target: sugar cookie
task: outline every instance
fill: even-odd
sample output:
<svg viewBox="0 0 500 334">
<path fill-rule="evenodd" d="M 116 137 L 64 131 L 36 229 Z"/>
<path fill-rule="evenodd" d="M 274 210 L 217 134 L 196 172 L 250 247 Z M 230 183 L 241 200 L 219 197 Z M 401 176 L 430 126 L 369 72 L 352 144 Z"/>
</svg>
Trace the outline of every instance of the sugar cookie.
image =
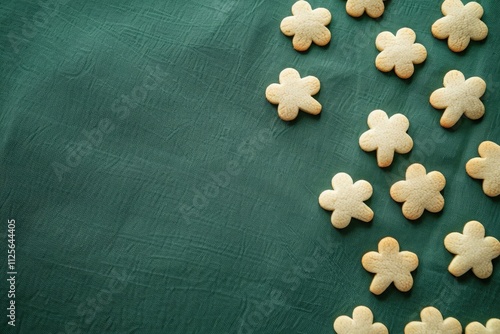
<svg viewBox="0 0 500 334">
<path fill-rule="evenodd" d="M 484 141 L 479 146 L 478 151 L 481 158 L 474 158 L 468 161 L 466 165 L 466 171 L 469 176 L 476 179 L 483 179 L 483 190 L 485 194 L 492 197 L 500 195 L 500 146 L 493 142 L 489 141 Z"/>
<path fill-rule="evenodd" d="M 363 306 L 357 306 L 353 311 L 352 318 L 344 315 L 339 317 L 335 320 L 333 325 L 334 331 L 338 334 L 352 334 L 356 333 L 371 334 L 389 334 L 386 326 L 381 323 L 373 323 L 373 314 L 371 310 L 367 307 Z"/>
<path fill-rule="evenodd" d="M 375 273 L 375 275 L 370 286 L 370 291 L 378 296 L 387 289 L 393 281 L 395 286 L 398 290 L 405 292 L 410 290 L 413 285 L 413 278 L 411 274 L 418 266 L 418 258 L 416 254 L 408 251 L 400 251 L 399 243 L 394 238 L 386 237 L 379 242 L 378 247 L 378 252 L 367 252 L 362 258 L 362 265 L 368 272 Z"/>
<path fill-rule="evenodd" d="M 413 220 L 417 219 L 423 214 L 424 210 L 434 213 L 441 211 L 444 206 L 444 199 L 440 192 L 445 187 L 446 181 L 444 175 L 437 171 L 433 171 L 427 174 L 424 166 L 420 164 L 416 163 L 409 166 L 406 171 L 406 180 L 396 182 L 390 189 L 390 196 L 397 202 L 404 202 L 402 209 L 403 215 L 408 219 Z"/>
<path fill-rule="evenodd" d="M 359 142 L 360 147 L 367 152 L 377 150 L 377 161 L 379 167 L 386 167 L 392 164 L 394 152 L 403 154 L 407 153 L 413 148 L 413 140 L 406 132 L 409 127 L 409 121 L 403 114 L 396 114 L 388 118 L 387 114 L 382 110 L 373 110 L 368 117 L 368 125 L 370 129 L 361 135 Z"/>
<path fill-rule="evenodd" d="M 436 21 L 432 26 L 431 31 L 435 38 L 444 39 L 448 38 L 448 45 L 451 50 L 455 52 L 459 52 L 465 50 L 469 44 L 471 39 L 475 41 L 483 40 L 488 35 L 488 28 L 485 23 L 480 20 L 484 12 L 482 6 L 476 2 L 470 2 L 465 5 L 459 0 L 445 0 L 441 7 L 442 12 L 444 16 Z"/>
<path fill-rule="evenodd" d="M 377 57 L 375 62 L 377 69 L 383 72 L 388 72 L 394 69 L 397 76 L 401 78 L 406 79 L 412 76 L 414 72 L 414 64 L 419 64 L 425 61 L 427 54 L 426 48 L 421 44 L 415 43 L 416 35 L 412 29 L 408 28 L 400 28 L 397 32 L 395 37 L 391 32 L 385 31 L 380 33 L 376 39 L 376 46 L 379 51 L 381 51 Z"/>
<path fill-rule="evenodd" d="M 422 310 L 420 314 L 422 322 L 416 321 L 410 322 L 405 326 L 404 333 L 407 334 L 433 334 L 437 333 L 444 334 L 462 334 L 462 327 L 460 323 L 456 318 L 450 317 L 443 319 L 441 312 L 437 309 L 433 307 L 427 307 Z"/>
<path fill-rule="evenodd" d="M 365 222 L 371 221 L 374 215 L 372 210 L 363 202 L 367 200 L 372 196 L 373 190 L 371 185 L 367 181 L 361 180 L 354 183 L 351 177 L 345 173 L 337 173 L 332 179 L 332 186 L 333 190 L 326 190 L 321 193 L 319 197 L 319 203 L 322 208 L 329 211 L 333 211 L 331 218 L 331 222 L 333 226 L 339 229 L 345 228 L 349 225 L 351 218 L 355 218 Z"/>
<path fill-rule="evenodd" d="M 346 7 L 346 11 L 350 16 L 355 17 L 361 17 L 366 10 L 367 15 L 373 18 L 377 18 L 381 16 L 384 12 L 385 8 L 384 3 L 385 0 L 347 0 Z"/>
<path fill-rule="evenodd" d="M 312 97 L 320 91 L 320 82 L 315 76 L 308 76 L 301 79 L 299 72 L 291 68 L 287 68 L 282 71 L 279 76 L 279 84 L 274 83 L 268 86 L 266 90 L 266 97 L 269 102 L 273 104 L 278 104 L 278 114 L 281 119 L 288 121 L 295 119 L 297 117 L 299 109 L 310 114 L 316 115 L 320 113 L 322 108 L 321 104 Z"/>
<path fill-rule="evenodd" d="M 485 109 L 483 104 L 479 98 L 486 92 L 486 84 L 484 80 L 479 77 L 472 77 L 466 80 L 462 72 L 455 70 L 451 70 L 445 76 L 443 82 L 444 88 L 440 88 L 434 91 L 430 97 L 430 104 L 437 109 L 445 109 L 440 121 L 441 126 L 448 128 L 454 126 L 463 115 L 473 120 L 477 120 L 484 115 Z"/>
<path fill-rule="evenodd" d="M 444 244 L 448 251 L 455 255 L 448 268 L 449 272 L 458 277 L 462 275 L 471 269 L 478 278 L 484 279 L 490 277 L 493 271 L 493 267 L 492 260 L 500 255 L 500 243 L 496 238 L 489 236 L 485 238 L 485 230 L 482 224 L 477 221 L 470 221 L 464 227 L 463 233 L 454 232 L 449 234 L 445 237 Z"/>
<path fill-rule="evenodd" d="M 488 320 L 485 326 L 478 322 L 473 322 L 467 325 L 465 329 L 465 334 L 499 334 L 500 332 L 500 319 L 495 318 L 491 318 L 493 319 Z"/>
<path fill-rule="evenodd" d="M 313 10 L 310 4 L 306 1 L 297 1 L 292 7 L 292 15 L 283 19 L 280 26 L 281 31 L 287 36 L 294 36 L 292 41 L 294 49 L 298 51 L 304 51 L 308 49 L 312 42 L 320 46 L 323 46 L 329 43 L 331 38 L 331 34 L 329 30 L 326 26 L 331 22 L 331 12 L 324 8 L 318 8 Z"/>
</svg>

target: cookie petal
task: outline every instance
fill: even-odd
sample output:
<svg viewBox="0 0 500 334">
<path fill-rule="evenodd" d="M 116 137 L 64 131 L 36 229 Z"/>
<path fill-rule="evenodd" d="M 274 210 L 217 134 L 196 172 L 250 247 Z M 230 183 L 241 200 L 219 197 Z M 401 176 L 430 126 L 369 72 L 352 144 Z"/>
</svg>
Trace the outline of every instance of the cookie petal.
<svg viewBox="0 0 500 334">
<path fill-rule="evenodd" d="M 396 38 L 403 40 L 405 43 L 406 44 L 410 45 L 414 43 L 416 39 L 416 35 L 414 31 L 412 29 L 408 28 L 402 28 L 398 30 L 396 34 Z"/>
<path fill-rule="evenodd" d="M 452 71 L 447 72 L 445 76 L 444 75 L 443 83 L 444 87 L 450 88 L 455 87 L 462 85 L 465 81 L 465 77 L 463 73 L 459 71 L 455 70 L 450 70 Z"/>
<path fill-rule="evenodd" d="M 346 4 L 346 11 L 350 16 L 354 17 L 358 17 L 362 16 L 365 11 L 365 7 L 363 3 L 361 1 L 353 0 L 348 0 Z"/>
<path fill-rule="evenodd" d="M 412 62 L 402 62 L 400 63 L 396 63 L 394 68 L 397 75 L 399 77 L 403 79 L 406 79 L 412 76 L 414 72 L 414 66 Z"/>
<path fill-rule="evenodd" d="M 330 11 L 324 8 L 318 8 L 313 10 L 313 14 L 318 22 L 325 26 L 329 24 L 331 21 L 332 16 L 331 15 Z"/>
<path fill-rule="evenodd" d="M 278 114 L 281 119 L 286 121 L 290 121 L 294 119 L 298 116 L 299 108 L 298 106 L 288 104 L 280 103 L 278 107 Z"/>
<path fill-rule="evenodd" d="M 458 106 L 454 105 L 449 105 L 445 110 L 440 120 L 440 125 L 445 128 L 450 128 L 454 126 L 460 119 L 463 114 L 463 110 Z"/>
<path fill-rule="evenodd" d="M 384 4 L 382 0 L 375 0 L 370 2 L 370 4 L 366 6 L 366 13 L 372 18 L 377 18 L 381 16 L 384 12 L 385 8 Z"/>
<path fill-rule="evenodd" d="M 362 149 L 367 152 L 375 151 L 378 147 L 378 145 L 376 141 L 375 142 L 376 134 L 373 130 L 368 130 L 361 135 L 359 140 L 359 144 Z"/>
<path fill-rule="evenodd" d="M 331 222 L 334 227 L 338 229 L 342 229 L 346 227 L 350 224 L 351 220 L 351 216 L 349 213 L 342 210 L 336 209 L 332 214 L 331 218 Z"/>
<path fill-rule="evenodd" d="M 336 192 L 332 190 L 325 190 L 320 194 L 319 199 L 319 203 L 322 208 L 326 210 L 332 211 L 335 210 L 335 205 L 337 198 Z"/>
<path fill-rule="evenodd" d="M 435 198 L 431 202 L 426 205 L 425 206 L 425 210 L 434 213 L 440 212 L 443 208 L 444 207 L 445 201 L 442 195 L 441 194 L 437 194 Z"/>
<path fill-rule="evenodd" d="M 308 76 L 301 79 L 301 84 L 309 95 L 314 95 L 318 93 L 321 87 L 319 79 L 313 76 Z"/>
<path fill-rule="evenodd" d="M 425 47 L 421 44 L 420 43 L 416 43 L 412 45 L 412 52 L 413 56 L 412 61 L 414 64 L 419 64 L 425 61 L 427 57 L 427 51 Z"/>
<path fill-rule="evenodd" d="M 340 172 L 342 173 L 337 173 L 332 179 L 332 185 L 333 189 L 337 188 L 338 187 L 342 188 L 346 187 L 350 187 L 353 185 L 353 181 L 351 177 L 346 173 L 344 173 Z"/>
<path fill-rule="evenodd" d="M 479 278 L 484 279 L 490 277 L 493 271 L 493 265 L 491 261 L 483 261 L 474 265 L 472 268 L 473 273 Z"/>
<path fill-rule="evenodd" d="M 433 36 L 439 39 L 445 39 L 449 37 L 452 31 L 449 17 L 444 17 L 439 19 L 432 25 L 431 30 Z"/>
<path fill-rule="evenodd" d="M 459 0 L 445 0 L 442 5 L 441 8 L 443 14 L 446 15 L 456 12 L 464 7 L 463 3 Z"/>
<path fill-rule="evenodd" d="M 293 36 L 295 33 L 297 29 L 297 21 L 295 17 L 291 16 L 287 17 L 282 20 L 280 25 L 280 29 L 284 35 L 289 36 Z"/>
<path fill-rule="evenodd" d="M 467 104 L 467 109 L 465 109 L 464 114 L 467 117 L 472 120 L 476 120 L 479 119 L 484 116 L 485 110 L 484 104 L 477 98 L 470 98 L 466 100 Z"/>
<path fill-rule="evenodd" d="M 397 202 L 404 202 L 408 197 L 410 193 L 409 190 L 406 185 L 406 181 L 399 181 L 397 182 L 391 186 L 390 190 L 390 194 L 391 198 Z"/>
<path fill-rule="evenodd" d="M 460 52 L 466 49 L 470 42 L 470 36 L 461 34 L 453 33 L 449 36 L 448 41 L 448 45 L 451 50 L 455 52 Z"/>
<path fill-rule="evenodd" d="M 465 81 L 466 93 L 471 96 L 479 98 L 483 96 L 486 90 L 486 83 L 482 78 L 478 77 L 471 77 Z"/>
<path fill-rule="evenodd" d="M 310 4 L 306 1 L 296 1 L 292 7 L 292 14 L 295 16 L 310 12 L 312 11 L 312 8 Z"/>
<path fill-rule="evenodd" d="M 413 278 L 411 274 L 410 273 L 406 273 L 406 274 L 399 276 L 397 280 L 394 281 L 394 283 L 397 289 L 403 292 L 407 292 L 408 291 L 412 288 L 413 284 Z"/>
<path fill-rule="evenodd" d="M 266 95 L 266 98 L 270 103 L 275 104 L 279 104 L 281 95 L 282 94 L 281 85 L 277 84 L 272 84 L 267 87 L 265 95 Z"/>
<path fill-rule="evenodd" d="M 313 97 L 309 96 L 305 96 L 299 105 L 299 108 L 305 112 L 310 113 L 308 114 L 316 115 L 320 113 L 322 109 L 322 105 L 316 100 Z"/>
<path fill-rule="evenodd" d="M 463 235 L 457 232 L 452 232 L 445 237 L 444 242 L 445 247 L 450 253 L 454 254 L 458 254 L 462 252 L 464 243 L 463 240 Z"/>
<path fill-rule="evenodd" d="M 471 27 L 470 28 L 470 38 L 475 41 L 479 41 L 484 39 L 487 37 L 488 33 L 488 28 L 484 22 L 480 21 L 475 25 Z"/>
<path fill-rule="evenodd" d="M 356 195 L 361 201 L 365 201 L 369 199 L 372 195 L 373 193 L 373 189 L 370 183 L 364 180 L 360 180 L 356 182 L 355 182 L 353 186 L 353 190 L 354 190 Z"/>
<path fill-rule="evenodd" d="M 479 19 L 483 16 L 484 12 L 483 8 L 479 3 L 475 2 L 470 2 L 466 4 L 465 3 L 464 10 L 470 16 Z"/>
<path fill-rule="evenodd" d="M 384 31 L 377 36 L 376 41 L 376 47 L 379 51 L 383 51 L 386 48 L 393 45 L 395 42 L 395 36 L 391 33 L 387 31 Z"/>
<path fill-rule="evenodd" d="M 331 32 L 326 27 L 322 26 L 320 27 L 319 27 L 314 35 L 312 35 L 312 40 L 316 45 L 320 46 L 324 46 L 328 44 L 330 42 L 331 38 Z"/>
<path fill-rule="evenodd" d="M 424 211 L 424 207 L 423 207 L 418 203 L 407 201 L 403 204 L 402 208 L 402 212 L 404 216 L 408 219 L 413 220 L 415 220 L 421 217 Z"/>
<path fill-rule="evenodd" d="M 383 72 L 389 72 L 394 69 L 395 65 L 391 55 L 384 51 L 383 51 L 377 55 L 375 63 L 377 69 Z"/>
</svg>

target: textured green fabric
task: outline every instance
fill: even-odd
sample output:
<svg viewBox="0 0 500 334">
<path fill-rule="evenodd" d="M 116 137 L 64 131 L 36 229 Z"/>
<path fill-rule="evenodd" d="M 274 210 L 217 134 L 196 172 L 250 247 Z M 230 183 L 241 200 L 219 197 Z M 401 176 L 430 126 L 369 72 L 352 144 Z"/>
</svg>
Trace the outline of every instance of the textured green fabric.
<svg viewBox="0 0 500 334">
<path fill-rule="evenodd" d="M 419 319 L 419 311 L 430 304 L 465 324 L 500 316 L 500 260 L 494 260 L 495 270 L 491 278 L 481 281 L 469 272 L 457 280 L 446 269 L 453 256 L 443 247 L 444 236 L 474 219 L 483 223 L 487 233 L 500 239 L 500 199 L 486 197 L 479 182 L 465 174 L 465 163 L 477 154 L 477 146 L 486 139 L 500 143 L 500 30 L 498 1 L 481 1 L 490 33 L 484 42 L 473 42 L 465 52 L 456 55 L 430 33 L 431 24 L 442 16 L 439 0 L 387 1 L 385 14 L 377 20 L 364 16 L 356 20 L 345 13 L 345 0 L 311 1 L 313 7 L 327 7 L 332 13 L 332 42 L 326 47 L 313 46 L 305 54 L 294 51 L 290 39 L 279 31 L 280 20 L 289 15 L 293 1 L 174 0 L 69 0 L 25 1 L 3 0 L 0 4 L 0 192 L 2 229 L 1 284 L 2 333 L 333 333 L 332 320 L 362 304 L 371 308 L 377 321 L 384 323 L 392 333 L 401 333 L 406 323 Z M 444 74 L 453 68 L 485 79 L 489 88 L 483 98 L 487 114 L 479 121 L 464 119 L 449 131 L 439 126 L 440 113 L 427 102 L 432 91 L 441 87 Z M 401 293 L 392 286 L 378 298 L 367 290 L 373 276 L 362 268 L 360 258 L 385 236 L 395 236 L 402 248 L 418 254 L 421 264 L 414 273 L 415 283 L 410 293 Z M 425 213 L 416 223 L 404 219 L 400 205 L 389 197 L 389 186 L 403 178 L 406 167 L 413 161 L 443 173 L 447 180 L 444 210 L 438 214 Z M 375 193 L 367 203 L 376 213 L 372 223 L 353 221 L 347 229 L 337 230 L 330 225 L 330 213 L 318 207 L 318 194 L 331 187 L 331 176 L 342 171 L 371 183 Z M 406 115 L 411 122 L 409 133 L 416 144 L 409 155 L 396 155 L 393 165 L 385 170 L 377 167 L 375 154 L 361 151 L 357 139 L 367 128 L 366 117 L 374 108 Z M 324 108 L 320 116 L 303 114 L 288 124 L 277 117 L 276 107 L 266 101 L 264 92 L 286 66 L 319 78 L 322 86 L 317 98 Z M 418 42 L 427 47 L 428 58 L 408 81 L 378 71 L 373 64 L 377 53 L 374 41 L 380 31 L 395 32 L 404 25 L 415 30 Z M 6 326 L 6 220 L 16 219 L 17 270 L 17 327 Z"/>
</svg>

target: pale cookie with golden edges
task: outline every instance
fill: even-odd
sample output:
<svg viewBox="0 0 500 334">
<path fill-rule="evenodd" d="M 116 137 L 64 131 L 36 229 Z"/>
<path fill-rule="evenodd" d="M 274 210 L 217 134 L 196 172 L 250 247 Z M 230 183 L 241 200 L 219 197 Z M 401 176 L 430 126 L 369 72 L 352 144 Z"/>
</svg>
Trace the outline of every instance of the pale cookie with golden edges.
<svg viewBox="0 0 500 334">
<path fill-rule="evenodd" d="M 464 225 L 463 233 L 454 232 L 447 235 L 444 241 L 445 248 L 451 253 L 455 255 L 448 268 L 450 273 L 457 277 L 461 276 L 471 269 L 478 278 L 484 279 L 490 277 L 493 271 L 493 267 L 492 260 L 500 255 L 500 243 L 496 238 L 489 236 L 485 238 L 485 230 L 483 225 L 477 221 L 471 221 Z"/>
<path fill-rule="evenodd" d="M 469 160 L 466 165 L 466 171 L 469 176 L 476 179 L 482 179 L 483 183 L 482 187 L 485 194 L 491 197 L 494 197 L 500 195 L 500 146 L 491 141 L 484 141 L 479 146 L 478 150 L 480 157 Z"/>
<path fill-rule="evenodd" d="M 413 140 L 407 133 L 410 124 L 407 118 L 401 114 L 395 114 L 389 118 L 383 110 L 374 110 L 369 114 L 367 123 L 370 129 L 361 135 L 359 141 L 359 145 L 364 151 L 369 152 L 377 150 L 377 161 L 379 167 L 387 167 L 391 165 L 394 157 L 394 153 L 404 154 L 410 152 L 413 146 Z"/>
<path fill-rule="evenodd" d="M 346 7 L 346 11 L 350 16 L 355 17 L 361 17 L 365 11 L 369 17 L 373 18 L 377 18 L 381 16 L 384 12 L 385 8 L 384 1 L 386 0 L 347 0 Z"/>
<path fill-rule="evenodd" d="M 300 51 L 304 51 L 308 49 L 313 42 L 319 46 L 323 46 L 329 43 L 331 38 L 331 34 L 329 30 L 326 26 L 331 22 L 331 15 L 330 11 L 324 8 L 318 8 L 313 10 L 310 4 L 306 1 L 297 1 L 292 7 L 292 15 L 283 19 L 280 25 L 281 31 L 287 36 L 293 36 L 292 44 L 295 50 Z"/>
<path fill-rule="evenodd" d="M 370 286 L 370 291 L 378 296 L 382 293 L 393 283 L 397 289 L 403 292 L 409 291 L 413 285 L 413 278 L 411 274 L 418 266 L 418 258 L 416 254 L 408 251 L 404 251 L 400 252 L 400 247 L 398 241 L 391 237 L 386 237 L 381 240 L 378 245 L 378 252 L 367 252 L 362 258 L 362 265 L 364 269 L 371 273 L 376 273 Z"/>
<path fill-rule="evenodd" d="M 397 202 L 404 202 L 402 209 L 403 215 L 410 220 L 416 220 L 423 214 L 424 210 L 434 213 L 441 211 L 443 209 L 445 201 L 440 191 L 444 189 L 446 182 L 444 175 L 438 171 L 434 171 L 427 173 L 425 167 L 419 163 L 414 163 L 407 168 L 406 173 L 406 180 L 397 182 L 390 187 L 390 196 Z"/>
<path fill-rule="evenodd" d="M 468 324 L 465 329 L 465 334 L 499 334 L 500 332 L 500 319 L 494 318 L 487 320 L 486 326 L 483 326 L 481 323 L 477 322 L 473 322 Z"/>
<path fill-rule="evenodd" d="M 476 2 L 470 2 L 465 5 L 459 0 L 445 0 L 441 7 L 444 17 L 440 18 L 433 24 L 431 29 L 433 36 L 439 39 L 444 39 L 448 38 L 448 47 L 455 52 L 460 52 L 466 49 L 471 40 L 478 41 L 485 39 L 488 34 L 488 28 L 481 18 L 484 12 L 482 6 Z"/>
<path fill-rule="evenodd" d="M 311 96 L 318 93 L 320 89 L 320 82 L 315 76 L 308 76 L 301 79 L 299 72 L 291 68 L 287 68 L 282 71 L 279 76 L 279 84 L 274 83 L 268 86 L 266 90 L 266 97 L 269 102 L 273 104 L 278 104 L 278 114 L 281 119 L 287 121 L 295 119 L 298 115 L 299 109 L 307 113 L 315 115 L 319 114 L 322 108 L 321 104 Z"/>
<path fill-rule="evenodd" d="M 374 323 L 373 314 L 371 310 L 367 307 L 363 306 L 357 306 L 353 311 L 352 318 L 344 315 L 340 316 L 336 318 L 333 324 L 334 331 L 338 334 L 352 334 L 356 333 L 371 334 L 388 334 L 388 330 L 384 324 L 378 322 Z"/>
<path fill-rule="evenodd" d="M 426 48 L 421 43 L 415 43 L 416 35 L 412 29 L 408 28 L 400 28 L 397 32 L 395 36 L 390 32 L 386 31 L 380 33 L 376 39 L 376 46 L 379 51 L 381 51 L 376 58 L 375 64 L 378 69 L 383 72 L 389 72 L 394 69 L 397 76 L 401 78 L 406 79 L 412 76 L 414 72 L 414 64 L 419 64 L 425 61 L 427 54 Z"/>
<path fill-rule="evenodd" d="M 472 77 L 466 80 L 462 72 L 455 70 L 451 70 L 445 76 L 443 82 L 444 88 L 439 88 L 432 93 L 429 100 L 431 105 L 437 109 L 445 109 L 440 121 L 441 126 L 448 128 L 454 126 L 463 115 L 473 120 L 477 120 L 483 116 L 485 112 L 485 108 L 480 99 L 484 94 L 486 90 L 486 84 L 484 80 L 479 77 Z"/>
<path fill-rule="evenodd" d="M 433 307 L 426 307 L 420 312 L 421 321 L 413 321 L 407 324 L 404 329 L 404 334 L 433 334 L 437 333 L 444 334 L 462 334 L 462 327 L 460 323 L 456 318 L 450 317 L 443 319 L 441 312 L 437 309 Z"/>
<path fill-rule="evenodd" d="M 364 180 L 360 180 L 354 183 L 351 177 L 345 173 L 337 173 L 332 179 L 332 186 L 333 190 L 326 190 L 321 193 L 319 197 L 319 203 L 322 208 L 329 211 L 333 211 L 331 218 L 331 222 L 334 227 L 340 229 L 347 227 L 350 223 L 352 217 L 353 218 L 366 222 L 373 220 L 374 213 L 364 202 L 372 196 L 373 190 L 369 182 Z"/>
</svg>

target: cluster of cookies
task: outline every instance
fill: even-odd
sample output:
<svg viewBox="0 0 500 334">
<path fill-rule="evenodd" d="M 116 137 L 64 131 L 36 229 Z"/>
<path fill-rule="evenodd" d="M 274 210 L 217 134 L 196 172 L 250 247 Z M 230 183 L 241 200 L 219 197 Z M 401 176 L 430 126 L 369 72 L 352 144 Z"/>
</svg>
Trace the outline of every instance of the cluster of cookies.
<svg viewBox="0 0 500 334">
<path fill-rule="evenodd" d="M 493 237 L 486 237 L 483 225 L 475 220 L 464 225 L 463 233 L 450 233 L 444 240 L 445 248 L 455 256 L 447 269 L 455 276 L 460 276 L 470 270 L 478 277 L 483 279 L 491 276 L 493 269 L 492 260 L 500 255 L 500 242 Z M 434 91 L 429 98 L 430 104 L 437 109 L 445 109 L 439 123 L 445 128 L 453 127 L 463 115 L 472 120 L 480 119 L 486 111 L 480 99 L 486 90 L 486 83 L 479 77 L 466 78 L 459 70 L 451 70 L 444 76 L 443 87 Z M 435 213 L 443 209 L 445 201 L 441 193 L 447 183 L 444 175 L 438 171 L 428 172 L 422 164 L 414 163 L 407 168 L 405 180 L 398 181 L 390 187 L 390 196 L 397 202 L 402 202 L 402 214 L 409 220 L 419 219 L 425 210 Z M 398 291 L 409 291 L 413 285 L 412 273 L 418 266 L 418 255 L 408 251 L 400 251 L 399 241 L 387 236 L 378 243 L 378 252 L 367 252 L 362 259 L 362 266 L 368 271 L 375 274 L 369 290 L 376 295 L 383 293 L 393 282 Z M 319 197 L 319 204 L 323 209 L 332 211 L 331 222 L 334 227 L 340 229 L 347 227 L 353 218 L 370 223 L 375 213 L 364 202 L 372 196 L 374 190 L 368 181 L 360 180 L 355 182 L 347 173 L 338 173 L 332 179 L 332 189 L 323 191 Z M 406 116 L 398 113 L 390 117 L 382 110 L 373 110 L 368 117 L 368 130 L 359 137 L 359 145 L 364 152 L 376 151 L 378 166 L 382 168 L 390 166 L 396 153 L 403 154 L 410 152 L 414 143 L 408 132 L 410 123 Z M 295 120 L 300 110 L 313 115 L 320 114 L 322 106 L 313 96 L 320 91 L 320 80 L 313 76 L 301 77 L 298 71 L 288 67 L 279 74 L 279 83 L 272 84 L 266 88 L 266 99 L 277 106 L 279 117 L 286 121 Z M 463 51 L 469 44 L 470 40 L 482 40 L 488 35 L 488 28 L 481 20 L 483 9 L 477 2 L 471 2 L 465 5 L 459 0 L 444 0 L 441 8 L 444 16 L 435 22 L 431 29 L 433 36 L 440 39 L 448 39 L 448 47 L 455 52 Z M 427 49 L 422 45 L 416 42 L 416 34 L 411 28 L 400 28 L 395 35 L 387 31 L 381 32 L 376 38 L 375 45 L 380 52 L 375 60 L 376 68 L 384 72 L 394 71 L 399 78 L 406 79 L 414 74 L 414 65 L 424 62 L 427 57 Z M 330 42 L 331 34 L 327 27 L 331 20 L 331 13 L 325 8 L 313 9 L 307 1 L 299 0 L 292 7 L 292 16 L 287 17 L 281 22 L 280 29 L 286 36 L 293 36 L 292 45 L 298 51 L 306 51 L 313 43 L 323 47 Z M 481 142 L 478 150 L 480 157 L 471 159 L 466 165 L 466 171 L 471 177 L 483 180 L 483 192 L 489 196 L 500 196 L 500 146 L 490 141 Z M 422 311 L 422 322 L 412 322 L 406 326 L 405 333 L 461 333 L 462 327 L 456 319 L 450 318 L 444 320 L 437 309 L 430 307 Z M 378 323 L 373 324 L 373 315 L 367 307 L 359 307 L 354 310 L 352 319 L 345 316 L 336 319 L 334 326 L 336 333 L 387 333 L 386 327 Z M 350 16 L 359 17 L 365 13 L 374 18 L 380 17 L 385 9 L 383 0 L 347 0 L 346 11 Z M 497 333 L 500 329 L 500 319 L 491 319 L 485 327 L 478 323 L 471 323 L 466 328 L 466 333 Z"/>
<path fill-rule="evenodd" d="M 440 311 L 433 307 L 426 307 L 420 312 L 421 321 L 413 321 L 407 324 L 404 329 L 404 334 L 420 334 L 429 333 L 452 334 L 462 334 L 462 327 L 459 321 L 452 317 L 444 319 Z M 352 318 L 344 315 L 337 318 L 334 322 L 334 330 L 339 334 L 365 333 L 368 334 L 388 334 L 388 328 L 383 324 L 378 322 L 374 323 L 373 314 L 369 308 L 364 306 L 358 306 L 353 311 Z M 500 333 L 500 319 L 489 319 L 485 326 L 478 322 L 473 322 L 468 324 L 465 329 L 465 334 L 495 334 Z"/>
</svg>

